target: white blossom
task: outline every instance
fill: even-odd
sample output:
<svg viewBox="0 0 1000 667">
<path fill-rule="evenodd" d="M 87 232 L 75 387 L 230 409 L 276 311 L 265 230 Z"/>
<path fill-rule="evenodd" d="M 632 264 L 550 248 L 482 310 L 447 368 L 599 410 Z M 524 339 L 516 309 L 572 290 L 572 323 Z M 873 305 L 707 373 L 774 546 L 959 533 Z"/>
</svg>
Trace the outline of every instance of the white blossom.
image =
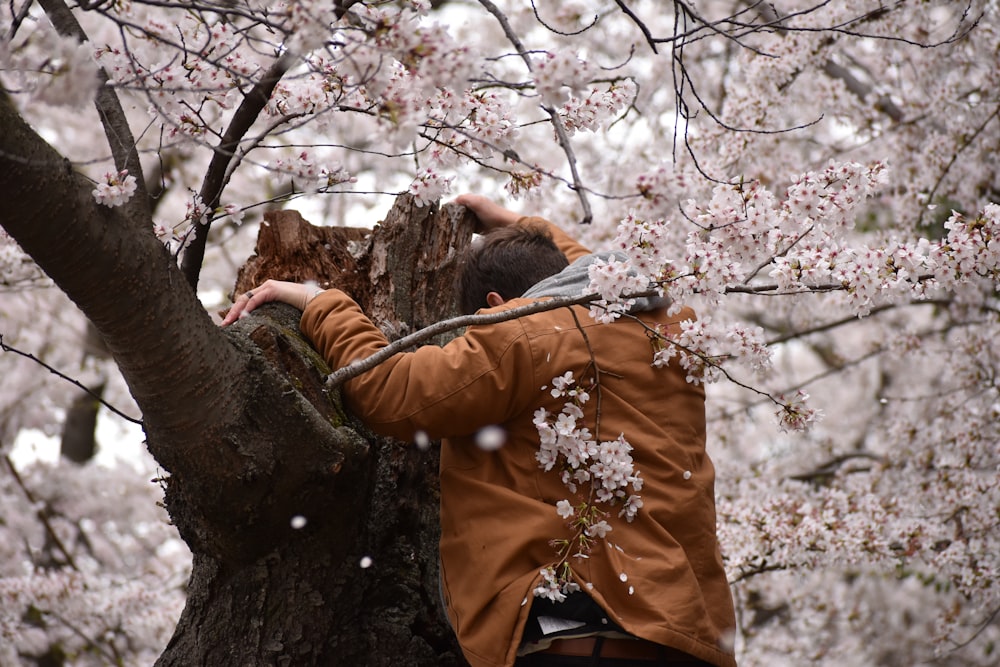
<svg viewBox="0 0 1000 667">
<path fill-rule="evenodd" d="M 97 203 L 111 208 L 120 206 L 130 200 L 137 188 L 137 182 L 134 176 L 130 175 L 126 169 L 118 172 L 106 172 L 92 193 Z"/>
</svg>

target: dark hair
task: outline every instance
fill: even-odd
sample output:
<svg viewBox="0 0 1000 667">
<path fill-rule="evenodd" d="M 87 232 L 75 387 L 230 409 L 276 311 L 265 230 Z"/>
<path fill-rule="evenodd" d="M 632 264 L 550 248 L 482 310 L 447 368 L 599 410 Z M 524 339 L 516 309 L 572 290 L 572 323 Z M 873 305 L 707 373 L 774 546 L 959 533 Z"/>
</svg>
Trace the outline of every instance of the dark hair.
<svg viewBox="0 0 1000 667">
<path fill-rule="evenodd" d="M 489 306 L 486 300 L 488 292 L 496 292 L 506 300 L 519 297 L 536 283 L 559 272 L 569 264 L 565 255 L 561 252 L 544 226 L 528 224 L 497 228 L 486 235 L 467 249 L 460 266 L 457 281 L 458 307 L 463 314 L 473 314 L 476 310 Z"/>
</svg>

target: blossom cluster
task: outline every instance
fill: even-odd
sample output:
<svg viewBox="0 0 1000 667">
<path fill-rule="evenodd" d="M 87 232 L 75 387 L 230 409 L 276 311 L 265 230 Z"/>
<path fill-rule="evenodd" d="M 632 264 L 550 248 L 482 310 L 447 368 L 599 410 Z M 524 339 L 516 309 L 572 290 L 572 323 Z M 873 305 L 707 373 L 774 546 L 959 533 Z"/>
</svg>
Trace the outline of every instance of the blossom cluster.
<svg viewBox="0 0 1000 667">
<path fill-rule="evenodd" d="M 357 91 L 341 78 L 335 68 L 329 67 L 320 59 L 316 58 L 311 61 L 315 70 L 302 77 L 280 82 L 272 92 L 265 109 L 268 114 L 274 117 L 284 116 L 289 118 L 314 114 L 318 121 L 327 121 L 331 119 L 330 109 L 335 104 L 353 105 L 360 108 L 364 103 Z"/>
<path fill-rule="evenodd" d="M 307 150 L 303 150 L 291 158 L 278 158 L 269 167 L 276 172 L 289 175 L 302 187 L 309 190 L 321 190 L 345 183 L 350 183 L 355 181 L 354 177 L 339 164 L 318 164 L 316 155 Z"/>
<path fill-rule="evenodd" d="M 189 193 L 189 197 L 185 203 L 186 212 L 184 218 L 174 223 L 164 221 L 154 222 L 153 233 L 173 254 L 177 254 L 191 244 L 195 237 L 195 230 L 206 225 L 217 217 L 225 217 L 234 225 L 239 226 L 242 222 L 245 215 L 245 209 L 234 203 L 228 203 L 211 212 L 197 193 Z"/>
<path fill-rule="evenodd" d="M 299 2 L 286 3 L 283 8 L 287 10 L 287 29 L 289 34 L 293 36 L 290 47 L 297 52 L 304 54 L 320 49 L 329 41 L 333 32 L 332 28 L 338 20 L 336 7 L 320 0 L 303 0 Z M 260 9 L 265 12 L 270 9 L 265 2 Z"/>
<path fill-rule="evenodd" d="M 680 333 L 674 336 L 660 327 L 651 333 L 654 350 L 651 364 L 658 367 L 669 365 L 676 358 L 681 367 L 687 372 L 686 379 L 693 384 L 706 384 L 718 381 L 722 377 L 724 366 L 737 364 L 757 374 L 763 374 L 771 369 L 773 352 L 763 340 L 763 328 L 742 324 L 733 324 L 720 331 L 710 315 L 697 320 L 684 320 L 679 324 Z"/>
<path fill-rule="evenodd" d="M 429 102 L 427 109 L 427 130 L 433 134 L 434 141 L 427 152 L 434 164 L 451 167 L 458 165 L 460 154 L 484 161 L 495 154 L 512 150 L 518 137 L 517 125 L 513 116 L 513 111 L 505 98 L 493 92 L 477 92 L 467 91 L 459 96 L 447 90 L 440 90 Z"/>
<path fill-rule="evenodd" d="M 612 246 L 623 253 L 625 259 L 595 263 L 587 291 L 599 293 L 603 301 L 592 310 L 593 316 L 604 323 L 622 315 L 632 303 L 632 294 L 652 288 L 670 298 L 674 312 L 694 297 L 713 307 L 730 289 L 792 292 L 833 287 L 845 291 L 860 313 L 879 295 L 891 293 L 899 285 L 858 260 L 857 249 L 841 249 L 842 237 L 853 225 L 853 213 L 885 183 L 885 165 L 878 162 L 867 165 L 856 163 L 831 164 L 817 172 L 806 172 L 793 180 L 783 198 L 776 197 L 758 181 L 717 184 L 707 204 L 688 202 L 687 216 L 695 225 L 685 225 L 669 219 L 644 220 L 632 212 L 620 221 Z M 733 360 L 757 375 L 767 372 L 772 361 L 760 327 L 728 323 L 721 327 L 708 315 L 698 320 L 681 323 L 681 335 L 675 339 L 654 331 L 653 364 L 664 365 L 676 357 L 692 383 L 710 383 L 723 377 L 723 363 Z M 787 399 L 773 397 L 781 424 L 798 430 L 814 423 L 820 414 L 806 405 L 803 394 Z M 763 276 L 777 280 L 777 286 L 762 283 Z M 677 257 L 677 247 L 683 243 L 684 255 Z M 912 254 L 899 264 L 916 262 Z M 920 273 L 912 268 L 907 277 Z M 899 281 L 898 270 L 890 278 Z"/>
<path fill-rule="evenodd" d="M 569 594 L 580 590 L 580 586 L 570 578 L 571 573 L 567 567 L 548 566 L 539 570 L 541 579 L 538 585 L 532 590 L 535 597 L 546 599 L 556 602 L 563 602 Z"/>
<path fill-rule="evenodd" d="M 634 100 L 636 93 L 635 83 L 629 78 L 611 85 L 607 91 L 591 90 L 584 97 L 570 96 L 568 100 L 559 107 L 558 112 L 568 133 L 572 134 L 581 130 L 596 131 L 608 120 L 616 116 L 624 108 Z"/>
<path fill-rule="evenodd" d="M 566 51 L 544 52 L 534 60 L 534 82 L 537 91 L 546 105 L 555 108 L 562 104 L 569 94 L 582 92 L 593 77 L 594 73 L 590 64 L 574 53 Z"/>
<path fill-rule="evenodd" d="M 595 539 L 602 539 L 613 529 L 607 520 L 613 507 L 621 505 L 617 515 L 631 523 L 642 506 L 641 490 L 644 482 L 636 469 L 631 455 L 632 447 L 622 433 L 614 440 L 598 442 L 585 422 L 584 407 L 590 399 L 591 391 L 600 389 L 595 385 L 589 388 L 579 385 L 571 370 L 552 379 L 551 397 L 567 400 L 558 415 L 540 407 L 534 414 L 534 422 L 540 438 L 540 448 L 535 455 L 540 467 L 547 472 L 555 470 L 570 493 L 583 497 L 577 504 L 565 499 L 557 502 L 556 511 L 570 526 L 574 534 L 572 538 L 554 541 L 560 549 L 560 565 L 543 570 L 543 581 L 534 595 L 560 600 L 577 585 L 570 579 L 571 571 L 566 564 L 569 556 L 586 558 Z"/>
<path fill-rule="evenodd" d="M 444 195 L 450 191 L 450 184 L 454 177 L 446 177 L 433 167 L 428 167 L 415 177 L 409 187 L 409 193 L 413 195 L 418 206 L 427 206 L 437 201 Z"/>
<path fill-rule="evenodd" d="M 684 195 L 689 194 L 697 180 L 676 165 L 665 164 L 661 163 L 648 171 L 638 174 L 635 179 L 635 189 L 643 198 L 646 208 L 654 213 L 661 213 L 665 212 Z"/>
<path fill-rule="evenodd" d="M 591 316 L 596 320 L 603 323 L 610 323 L 628 311 L 635 303 L 635 298 L 627 295 L 640 294 L 648 289 L 649 279 L 646 275 L 633 272 L 631 262 L 619 260 L 613 256 L 607 259 L 597 258 L 588 267 L 589 284 L 585 292 L 600 295 L 601 299 L 593 303 L 590 309 Z"/>
<path fill-rule="evenodd" d="M 807 406 L 808 394 L 802 390 L 798 390 L 790 399 L 782 395 L 777 398 L 780 405 L 776 411 L 779 427 L 784 431 L 803 431 L 813 422 L 820 418 L 822 413 L 819 409 Z"/>
<path fill-rule="evenodd" d="M 5 519 L 0 532 L 0 662 L 13 665 L 56 652 L 77 656 L 73 664 L 97 665 L 115 662 L 150 663 L 169 639 L 184 602 L 184 588 L 190 567 L 190 556 L 156 503 L 159 490 L 129 464 L 116 467 L 34 464 L 20 468 L 18 482 L 7 470 L 0 478 L 0 503 Z"/>
<path fill-rule="evenodd" d="M 122 170 L 117 172 L 106 172 L 103 177 L 92 192 L 96 202 L 110 208 L 121 206 L 132 198 L 137 188 L 137 182 L 135 177 L 129 174 L 127 170 Z"/>
<path fill-rule="evenodd" d="M 450 87 L 451 82 L 465 80 L 473 60 L 471 48 L 454 40 L 448 27 L 423 21 L 428 13 L 422 3 L 402 3 L 397 7 L 369 5 L 356 6 L 341 20 L 342 32 L 346 44 L 344 66 L 373 93 L 379 94 L 388 80 L 379 61 L 386 60 L 402 66 L 410 76 L 412 84 L 425 93 L 431 93 L 439 87 Z M 353 26 L 364 26 L 364 32 L 358 35 Z"/>
</svg>

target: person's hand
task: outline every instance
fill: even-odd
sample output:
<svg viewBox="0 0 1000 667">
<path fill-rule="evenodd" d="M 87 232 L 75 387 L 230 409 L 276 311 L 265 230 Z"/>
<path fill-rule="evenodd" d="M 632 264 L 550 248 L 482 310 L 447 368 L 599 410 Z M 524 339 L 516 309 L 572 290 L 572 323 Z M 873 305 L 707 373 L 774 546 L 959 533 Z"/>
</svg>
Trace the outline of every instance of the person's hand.
<svg viewBox="0 0 1000 667">
<path fill-rule="evenodd" d="M 267 280 L 261 285 L 250 290 L 239 296 L 219 326 L 227 326 L 238 319 L 247 315 L 256 308 L 268 302 L 277 301 L 289 304 L 303 311 L 309 301 L 324 290 L 315 285 L 303 284 L 272 280 Z"/>
<path fill-rule="evenodd" d="M 480 224 L 478 231 L 486 231 L 515 224 L 522 216 L 503 207 L 482 195 L 470 194 L 462 194 L 455 199 L 454 203 L 464 206 L 473 212 Z"/>
</svg>

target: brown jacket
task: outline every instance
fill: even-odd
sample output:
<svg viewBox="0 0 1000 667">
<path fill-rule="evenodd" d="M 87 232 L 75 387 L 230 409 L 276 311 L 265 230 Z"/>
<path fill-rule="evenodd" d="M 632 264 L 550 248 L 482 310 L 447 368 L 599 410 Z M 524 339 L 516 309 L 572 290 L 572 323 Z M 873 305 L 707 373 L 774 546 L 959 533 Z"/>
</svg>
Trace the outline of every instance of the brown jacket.
<svg viewBox="0 0 1000 667">
<path fill-rule="evenodd" d="M 556 471 L 543 472 L 535 457 L 540 441 L 532 416 L 540 406 L 558 414 L 566 400 L 551 397 L 552 379 L 571 369 L 580 379 L 594 354 L 602 371 L 600 440 L 612 440 L 622 433 L 631 444 L 634 462 L 644 481 L 641 509 L 631 524 L 611 513 L 612 531 L 596 542 L 588 559 L 571 559 L 576 580 L 622 627 L 636 636 L 682 650 L 721 667 L 736 665 L 731 650 L 735 621 L 732 599 L 717 544 L 713 466 L 705 451 L 704 391 L 689 382 L 676 363 L 664 369 L 651 367 L 652 349 L 644 327 L 626 317 L 610 326 L 594 323 L 583 306 L 553 310 L 493 325 L 472 327 L 443 348 L 428 346 L 395 357 L 344 385 L 344 395 L 351 410 L 376 431 L 409 442 L 420 431 L 441 440 L 441 541 L 442 581 L 450 618 L 466 657 L 473 667 L 512 666 L 541 568 L 555 564 L 557 553 L 549 541 L 573 536 L 554 506 L 562 498 L 576 503 Z M 300 326 L 335 369 L 368 356 L 388 342 L 345 293 L 330 289 L 308 304 Z M 476 432 L 488 425 L 502 425 L 507 437 L 504 447 L 489 452 L 475 445 Z M 677 330 L 679 321 L 695 317 L 688 308 L 668 319 L 664 310 L 640 313 L 641 319 Z M 552 225 L 555 240 L 571 261 L 589 252 Z M 587 425 L 594 431 L 596 399 L 586 404 Z M 490 311 L 522 306 L 528 300 L 516 299 Z"/>
</svg>

